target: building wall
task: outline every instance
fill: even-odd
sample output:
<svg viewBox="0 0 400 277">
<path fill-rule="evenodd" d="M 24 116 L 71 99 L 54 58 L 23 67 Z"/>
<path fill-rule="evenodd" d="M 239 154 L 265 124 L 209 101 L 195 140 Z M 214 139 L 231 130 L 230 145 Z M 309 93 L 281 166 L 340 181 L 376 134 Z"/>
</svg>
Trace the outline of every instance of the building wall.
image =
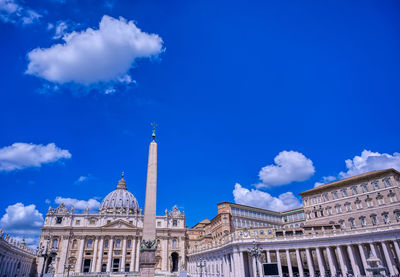
<svg viewBox="0 0 400 277">
<path fill-rule="evenodd" d="M 6 234 L 0 229 L 0 276 L 12 276 L 21 277 L 32 276 L 36 276 L 36 258 L 35 251 L 31 249 L 24 244 L 19 242 L 15 239 Z"/>
<path fill-rule="evenodd" d="M 400 198 L 399 175 L 393 171 L 384 171 L 383 173 L 361 178 L 354 178 L 350 181 L 345 183 L 334 184 L 319 190 L 303 194 L 303 201 L 307 224 L 315 225 L 339 223 L 344 228 L 361 228 L 371 225 L 376 225 L 381 222 L 388 224 L 400 221 L 400 209 L 399 202 Z"/>
<path fill-rule="evenodd" d="M 67 209 L 61 204 L 57 209 L 50 209 L 46 217 L 39 246 L 52 255 L 51 259 L 47 257 L 40 257 L 38 268 L 40 274 L 44 263 L 44 272 L 50 272 L 53 266 L 55 276 L 61 276 L 69 270 L 74 273 L 85 272 L 139 272 L 139 260 L 140 242 L 142 237 L 143 215 L 139 213 L 135 214 L 110 214 L 88 213 L 79 214 Z M 172 270 L 172 254 L 177 252 L 179 259 L 179 266 L 184 265 L 185 261 L 186 239 L 185 215 L 175 207 L 172 211 L 166 211 L 165 215 L 156 217 L 156 235 L 158 248 L 156 252 L 156 270 L 167 272 Z M 120 263 L 115 263 L 118 258 Z"/>
</svg>

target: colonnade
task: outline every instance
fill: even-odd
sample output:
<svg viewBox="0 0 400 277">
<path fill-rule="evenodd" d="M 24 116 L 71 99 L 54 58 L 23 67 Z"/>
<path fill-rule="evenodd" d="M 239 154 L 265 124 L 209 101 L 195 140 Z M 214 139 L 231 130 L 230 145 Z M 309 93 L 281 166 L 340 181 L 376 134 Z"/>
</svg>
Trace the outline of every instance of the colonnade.
<svg viewBox="0 0 400 277">
<path fill-rule="evenodd" d="M 255 259 L 249 255 L 249 244 L 237 244 L 214 253 L 189 255 L 188 270 L 192 276 L 199 276 L 250 277 L 255 276 L 258 269 L 259 276 L 263 276 L 262 263 L 277 263 L 278 271 L 279 276 L 288 276 L 292 277 L 297 276 L 347 276 L 351 274 L 354 276 L 373 276 L 370 270 L 370 265 L 367 261 L 370 254 L 381 261 L 382 268 L 384 268 L 381 273 L 385 276 L 394 276 L 400 273 L 400 249 L 398 239 L 371 242 L 367 241 L 359 243 L 350 242 L 336 245 L 330 243 L 324 246 L 318 243 L 314 246 L 302 246 L 296 247 L 296 243 L 289 247 L 279 247 L 279 245 L 272 245 L 265 242 L 260 242 L 259 245 L 262 249 L 262 254 L 256 263 Z M 204 267 L 200 267 L 200 258 L 205 261 Z"/>
<path fill-rule="evenodd" d="M 21 255 L 6 253 L 8 254 L 0 254 L 0 275 L 1 277 L 6 276 L 11 276 L 22 277 L 29 276 L 32 270 L 34 261 L 33 256 L 29 258 Z"/>
</svg>

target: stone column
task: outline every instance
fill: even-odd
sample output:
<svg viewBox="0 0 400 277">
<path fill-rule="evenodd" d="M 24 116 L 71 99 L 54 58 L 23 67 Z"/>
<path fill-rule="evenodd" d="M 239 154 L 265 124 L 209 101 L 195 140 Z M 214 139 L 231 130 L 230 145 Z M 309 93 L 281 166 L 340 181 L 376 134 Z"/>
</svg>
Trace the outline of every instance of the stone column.
<svg viewBox="0 0 400 277">
<path fill-rule="evenodd" d="M 313 261 L 311 256 L 310 249 L 308 248 L 304 249 L 306 250 L 307 262 L 310 276 L 313 277 L 315 276 L 314 266 L 313 265 Z"/>
<path fill-rule="evenodd" d="M 96 267 L 97 263 L 96 262 L 97 258 L 98 246 L 98 242 L 99 242 L 97 237 L 94 238 L 94 242 L 93 259 L 91 265 L 90 273 L 91 272 L 96 272 Z"/>
<path fill-rule="evenodd" d="M 238 265 L 239 267 L 239 271 L 237 276 L 244 276 L 244 265 L 243 252 L 241 251 L 239 251 L 239 261 Z"/>
<path fill-rule="evenodd" d="M 68 236 L 64 236 L 63 238 L 63 242 L 61 252 L 59 266 L 58 264 L 57 272 L 58 274 L 62 274 L 64 271 L 65 266 L 67 261 L 67 254 L 69 241 L 69 237 Z"/>
<path fill-rule="evenodd" d="M 276 250 L 277 262 L 279 275 L 282 276 L 283 272 L 282 274 L 282 269 L 280 255 L 279 250 Z"/>
<path fill-rule="evenodd" d="M 400 249 L 399 244 L 397 240 L 394 240 L 393 243 L 397 257 L 397 260 L 400 261 Z"/>
<path fill-rule="evenodd" d="M 82 263 L 84 247 L 85 241 L 85 237 L 81 237 L 80 242 L 78 256 L 76 263 L 76 265 L 75 272 L 78 273 L 82 272 Z"/>
<path fill-rule="evenodd" d="M 168 271 L 168 239 L 167 237 L 163 239 L 161 243 L 162 243 L 162 254 L 161 252 L 162 258 L 162 270 L 164 271 Z"/>
<path fill-rule="evenodd" d="M 112 236 L 109 240 L 108 258 L 107 263 L 107 267 L 106 272 L 111 272 L 112 270 L 112 264 L 113 248 L 113 239 Z"/>
<path fill-rule="evenodd" d="M 125 272 L 126 256 L 126 250 L 127 238 L 125 237 L 123 238 L 122 253 L 122 260 L 120 266 L 120 272 Z"/>
<path fill-rule="evenodd" d="M 370 248 L 373 256 L 379 259 L 380 259 L 382 267 L 383 265 L 384 267 L 384 262 L 382 257 L 380 253 L 378 248 L 377 247 L 374 243 L 370 243 Z M 385 275 L 387 271 L 383 270 L 382 269 L 381 274 Z"/>
<path fill-rule="evenodd" d="M 333 255 L 332 250 L 330 247 L 326 247 L 326 249 L 328 260 L 330 272 L 332 276 L 336 276 L 337 275 L 337 271 L 336 267 L 335 262 L 333 259 Z"/>
<path fill-rule="evenodd" d="M 360 269 L 357 263 L 355 258 L 354 253 L 352 246 L 353 245 L 347 245 L 347 250 L 350 260 L 353 271 L 353 274 L 356 276 L 360 276 L 361 274 Z"/>
<path fill-rule="evenodd" d="M 102 237 L 101 235 L 99 244 L 98 249 L 99 247 L 97 264 L 96 269 L 95 271 L 97 272 L 101 272 L 102 261 L 103 255 L 104 239 L 103 235 Z"/>
<path fill-rule="evenodd" d="M 293 271 L 290 257 L 290 253 L 289 249 L 286 249 L 287 264 L 288 266 L 289 276 L 292 277 L 293 277 Z"/>
<path fill-rule="evenodd" d="M 340 246 L 337 246 L 338 255 L 339 259 L 339 262 L 341 270 L 342 275 L 344 276 L 348 273 L 346 264 L 345 263 L 345 262 L 342 250 Z"/>
<path fill-rule="evenodd" d="M 321 253 L 321 249 L 317 247 L 316 249 L 317 255 L 318 265 L 320 273 L 321 276 L 325 276 L 326 275 L 325 268 L 323 261 L 323 259 Z"/>
<path fill-rule="evenodd" d="M 367 258 L 365 254 L 365 252 L 364 248 L 362 244 L 359 244 L 358 246 L 361 258 L 365 273 L 367 276 L 371 276 L 372 274 L 372 272 L 367 271 L 367 267 L 368 269 L 369 267 L 366 260 Z"/>
<path fill-rule="evenodd" d="M 135 256 L 136 244 L 136 238 L 132 238 L 131 253 L 130 266 L 129 271 L 132 272 L 134 271 Z"/>
<path fill-rule="evenodd" d="M 382 247 L 388 268 L 391 276 L 393 276 L 397 274 L 397 270 L 394 265 L 393 262 L 394 262 L 393 259 L 390 254 L 387 248 L 387 246 L 385 242 L 381 242 Z"/>
<path fill-rule="evenodd" d="M 139 271 L 139 263 L 140 247 L 140 239 L 141 241 L 140 237 L 137 237 L 136 250 L 136 259 L 135 263 L 136 271 Z"/>
<path fill-rule="evenodd" d="M 271 258 L 270 251 L 268 250 L 266 251 L 267 255 L 267 263 L 271 263 Z"/>
<path fill-rule="evenodd" d="M 299 273 L 300 277 L 304 277 L 304 273 L 303 266 L 301 258 L 299 249 L 296 249 L 296 255 L 298 270 L 299 268 Z"/>
</svg>

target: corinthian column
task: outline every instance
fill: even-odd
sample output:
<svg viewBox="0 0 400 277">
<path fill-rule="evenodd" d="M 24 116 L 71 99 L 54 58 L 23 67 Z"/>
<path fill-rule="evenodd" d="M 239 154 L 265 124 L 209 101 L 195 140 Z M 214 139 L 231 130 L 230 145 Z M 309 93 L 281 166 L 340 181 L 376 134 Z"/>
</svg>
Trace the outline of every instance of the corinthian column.
<svg viewBox="0 0 400 277">
<path fill-rule="evenodd" d="M 78 254 L 77 265 L 75 269 L 76 274 L 77 273 L 80 273 L 82 270 L 82 262 L 83 254 L 85 239 L 83 236 L 80 241 L 79 251 Z"/>
</svg>

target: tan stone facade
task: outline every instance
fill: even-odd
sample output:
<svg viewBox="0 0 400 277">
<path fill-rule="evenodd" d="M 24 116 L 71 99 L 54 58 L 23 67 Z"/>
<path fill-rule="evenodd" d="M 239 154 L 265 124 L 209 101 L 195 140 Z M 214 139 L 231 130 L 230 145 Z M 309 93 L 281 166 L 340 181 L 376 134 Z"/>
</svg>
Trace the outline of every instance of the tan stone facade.
<svg viewBox="0 0 400 277">
<path fill-rule="evenodd" d="M 400 273 L 400 204 L 399 200 L 400 173 L 393 169 L 370 172 L 317 187 L 299 194 L 303 197 L 303 208 L 279 213 L 227 202 L 219 203 L 217 217 L 208 221 L 203 221 L 188 230 L 189 237 L 187 266 L 191 276 L 207 276 L 252 277 L 257 275 L 257 269 L 262 277 L 262 263 L 276 264 L 278 272 L 277 276 L 372 276 L 373 268 L 369 261 L 377 261 L 379 272 L 383 276 L 393 276 Z M 220 219 L 222 215 L 228 215 L 231 233 L 223 235 L 221 231 L 229 230 Z M 257 259 L 252 256 L 250 250 L 254 243 L 260 248 L 261 254 Z"/>
<path fill-rule="evenodd" d="M 72 264 L 69 271 L 74 273 L 115 272 L 129 272 L 135 275 L 139 270 L 139 258 L 140 242 L 143 236 L 143 215 L 141 209 L 134 213 L 115 213 L 111 214 L 105 213 L 76 213 L 73 209 L 67 209 L 62 203 L 57 209 L 49 209 L 41 234 L 40 247 L 51 249 L 54 253 L 54 257 L 46 260 L 44 268 L 45 273 L 54 268 L 54 276 L 64 276 L 68 270 L 68 264 Z M 186 247 L 185 214 L 175 207 L 170 211 L 166 210 L 164 215 L 156 215 L 156 234 L 158 247 L 156 253 L 156 273 L 165 273 L 176 271 L 185 263 Z M 40 273 L 43 266 L 44 258 L 39 258 L 38 272 Z"/>
<path fill-rule="evenodd" d="M 339 224 L 344 228 L 361 228 L 372 225 L 377 225 L 381 223 L 388 224 L 400 221 L 400 208 L 398 200 L 400 199 L 400 173 L 392 169 L 386 170 L 374 171 L 321 186 L 299 194 L 303 197 L 303 205 L 306 216 L 307 224 L 315 225 L 328 224 Z"/>
</svg>

